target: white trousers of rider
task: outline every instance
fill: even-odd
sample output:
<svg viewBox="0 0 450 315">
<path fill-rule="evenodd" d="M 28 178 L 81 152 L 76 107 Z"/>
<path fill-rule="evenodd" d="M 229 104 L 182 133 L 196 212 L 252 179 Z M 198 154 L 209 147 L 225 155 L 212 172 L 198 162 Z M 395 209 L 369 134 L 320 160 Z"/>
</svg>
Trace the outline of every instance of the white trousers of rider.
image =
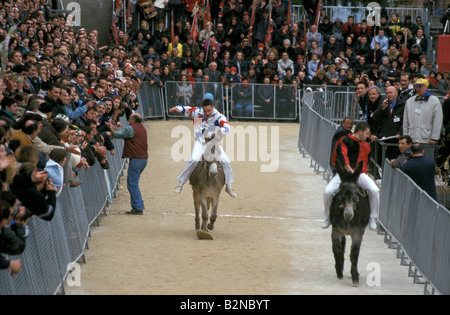
<svg viewBox="0 0 450 315">
<path fill-rule="evenodd" d="M 358 179 L 357 184 L 365 190 L 366 190 L 369 196 L 370 210 L 370 218 L 377 219 L 379 214 L 379 188 L 371 178 L 365 173 L 361 173 Z M 324 212 L 325 219 L 329 219 L 330 211 L 333 198 L 338 192 L 341 180 L 337 173 L 328 184 L 325 190 L 324 194 L 324 198 L 325 214 Z"/>
<path fill-rule="evenodd" d="M 202 160 L 202 156 L 204 153 L 206 148 L 206 144 L 203 144 L 199 141 L 194 141 L 194 144 L 190 160 L 187 163 L 183 171 L 178 178 L 179 182 L 179 186 L 183 186 L 187 181 L 197 165 L 198 162 Z M 220 162 L 223 168 L 226 182 L 226 186 L 231 189 L 233 185 L 231 185 L 234 180 L 233 172 L 231 166 L 231 162 L 227 155 L 221 146 Z"/>
</svg>

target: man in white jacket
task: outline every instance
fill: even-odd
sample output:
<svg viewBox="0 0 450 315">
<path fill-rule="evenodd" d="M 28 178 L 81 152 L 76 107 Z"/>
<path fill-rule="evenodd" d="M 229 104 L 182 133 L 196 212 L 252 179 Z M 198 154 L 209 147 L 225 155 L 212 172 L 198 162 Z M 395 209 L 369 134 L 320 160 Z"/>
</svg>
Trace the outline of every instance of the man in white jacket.
<svg viewBox="0 0 450 315">
<path fill-rule="evenodd" d="M 226 134 L 230 131 L 229 124 L 226 117 L 214 108 L 214 97 L 210 92 L 204 95 L 201 109 L 197 107 L 184 106 L 180 105 L 170 108 L 170 112 L 184 113 L 185 117 L 190 117 L 194 119 L 194 125 L 195 141 L 191 157 L 180 176 L 178 177 L 179 183 L 173 192 L 180 194 L 183 186 L 187 181 L 205 152 L 206 144 L 203 134 L 203 130 L 206 130 L 209 136 L 217 132 L 217 128 L 220 128 L 221 134 Z M 225 175 L 226 191 L 231 197 L 235 198 L 239 195 L 233 191 L 232 186 L 234 178 L 230 160 L 222 147 L 220 158 L 220 162 L 223 167 Z"/>
<path fill-rule="evenodd" d="M 428 144 L 436 145 L 440 138 L 443 119 L 443 114 L 441 105 L 439 100 L 436 96 L 432 96 L 428 89 L 428 81 L 425 79 L 418 79 L 414 85 L 417 95 L 412 97 L 407 100 L 404 111 L 403 130 L 403 135 L 409 135 L 415 143 Z"/>
</svg>

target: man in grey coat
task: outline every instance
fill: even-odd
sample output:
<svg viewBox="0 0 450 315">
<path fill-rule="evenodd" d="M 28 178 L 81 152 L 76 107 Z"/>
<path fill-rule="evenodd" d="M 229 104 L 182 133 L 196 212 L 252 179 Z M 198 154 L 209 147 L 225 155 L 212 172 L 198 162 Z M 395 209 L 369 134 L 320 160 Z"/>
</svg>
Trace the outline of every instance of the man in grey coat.
<svg viewBox="0 0 450 315">
<path fill-rule="evenodd" d="M 428 81 L 425 79 L 418 79 L 414 85 L 417 95 L 412 97 L 407 100 L 404 112 L 403 127 L 403 134 L 411 136 L 413 142 L 418 143 L 436 145 L 440 137 L 443 119 L 443 114 L 441 105 L 439 100 L 436 96 L 432 96 L 428 89 Z"/>
</svg>

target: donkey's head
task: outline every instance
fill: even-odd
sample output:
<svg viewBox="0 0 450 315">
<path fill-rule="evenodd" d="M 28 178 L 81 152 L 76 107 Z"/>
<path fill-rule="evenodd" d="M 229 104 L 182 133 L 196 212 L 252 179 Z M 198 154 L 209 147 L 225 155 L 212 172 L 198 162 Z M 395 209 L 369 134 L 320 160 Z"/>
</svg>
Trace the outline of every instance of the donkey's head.
<svg viewBox="0 0 450 315">
<path fill-rule="evenodd" d="M 203 130 L 203 133 L 206 144 L 205 151 L 203 155 L 203 161 L 206 165 L 208 171 L 208 175 L 214 177 L 218 174 L 220 157 L 221 153 L 221 149 L 219 144 L 223 136 L 219 128 L 219 132 L 217 134 L 213 134 L 209 138 L 206 130 Z"/>
<path fill-rule="evenodd" d="M 341 179 L 341 183 L 339 189 L 339 194 L 340 208 L 343 208 L 344 213 L 343 214 L 345 221 L 349 222 L 353 219 L 356 208 L 359 201 L 360 196 L 359 191 L 359 186 L 357 185 L 357 181 L 362 171 L 363 165 L 362 160 L 358 165 L 354 173 L 350 173 L 345 170 L 339 162 L 336 163 L 336 169 Z"/>
</svg>

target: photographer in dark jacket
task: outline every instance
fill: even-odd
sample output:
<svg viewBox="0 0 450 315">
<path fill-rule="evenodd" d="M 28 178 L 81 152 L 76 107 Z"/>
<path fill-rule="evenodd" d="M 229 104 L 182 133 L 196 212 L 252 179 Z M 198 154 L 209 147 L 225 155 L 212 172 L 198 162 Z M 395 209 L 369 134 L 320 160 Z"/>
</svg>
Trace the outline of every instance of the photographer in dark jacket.
<svg viewBox="0 0 450 315">
<path fill-rule="evenodd" d="M 37 216 L 46 221 L 51 221 L 54 215 L 56 206 L 56 195 L 57 189 L 53 184 L 46 171 L 39 171 L 34 163 L 26 162 L 19 168 L 18 174 L 15 176 L 11 185 L 11 190 L 25 207 L 30 210 L 31 214 Z"/>
<path fill-rule="evenodd" d="M 8 231 L 7 230 L 6 226 L 8 222 L 10 215 L 10 210 L 8 206 L 4 206 L 2 201 L 2 203 L 0 203 L 0 270 L 8 269 L 12 276 L 20 272 L 22 267 L 21 260 L 10 260 L 3 256 L 1 253 L 11 254 L 12 249 L 8 241 L 8 236 L 4 233 Z"/>
<path fill-rule="evenodd" d="M 7 218 L 8 222 L 12 215 L 17 215 L 15 219 L 9 225 L 1 227 L 2 241 L 1 239 L 2 244 L 0 246 L 2 253 L 10 255 L 19 255 L 23 253 L 26 245 L 26 241 L 24 225 L 21 220 L 21 214 L 12 213 L 13 209 L 14 209 L 9 202 L 5 200 L 0 201 L 2 209 L 9 209 L 9 214 L 11 215 Z M 29 218 L 25 218 L 25 222 L 26 220 Z"/>
<path fill-rule="evenodd" d="M 91 142 L 93 135 L 94 132 L 92 127 L 88 126 L 84 126 L 80 128 L 84 134 L 85 141 L 84 139 L 82 143 L 80 148 L 82 153 L 82 156 L 87 159 L 86 160 L 89 166 L 94 166 L 96 161 L 95 150 L 92 145 Z"/>
</svg>

